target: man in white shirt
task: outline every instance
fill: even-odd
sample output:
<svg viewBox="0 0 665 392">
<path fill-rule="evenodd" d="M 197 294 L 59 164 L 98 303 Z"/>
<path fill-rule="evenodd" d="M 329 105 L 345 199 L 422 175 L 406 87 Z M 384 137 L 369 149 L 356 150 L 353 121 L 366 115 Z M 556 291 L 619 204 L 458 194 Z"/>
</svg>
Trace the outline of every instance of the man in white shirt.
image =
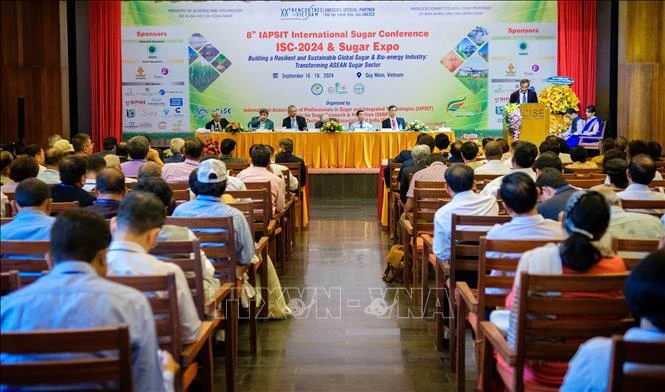
<svg viewBox="0 0 665 392">
<path fill-rule="evenodd" d="M 453 164 L 445 171 L 446 190 L 452 197 L 451 201 L 442 207 L 435 213 L 434 220 L 434 238 L 433 251 L 438 258 L 444 260 L 449 260 L 450 256 L 451 224 L 451 218 L 453 213 L 460 215 L 468 215 L 493 216 L 498 215 L 499 209 L 496 199 L 492 196 L 477 194 L 473 192 L 474 180 L 474 176 L 473 169 L 464 164 Z"/>
<path fill-rule="evenodd" d="M 44 159 L 45 170 L 39 172 L 37 178 L 49 185 L 54 185 L 60 183 L 59 163 L 63 159 L 65 155 L 60 151 L 54 148 L 49 148 L 45 154 L 45 161 Z"/>
<path fill-rule="evenodd" d="M 467 141 L 462 144 L 461 150 L 461 154 L 465 164 L 466 164 L 475 170 L 477 168 L 485 164 L 485 160 L 478 159 L 479 148 L 477 144 L 471 141 Z"/>
<path fill-rule="evenodd" d="M 514 146 L 512 157 L 512 168 L 511 173 L 516 172 L 522 172 L 526 174 L 535 182 L 536 174 L 533 170 L 533 166 L 538 154 L 538 150 L 534 143 L 524 141 L 520 141 Z M 496 196 L 501 184 L 503 177 L 498 177 L 485 186 L 481 193 L 485 195 Z"/>
<path fill-rule="evenodd" d="M 114 235 L 107 254 L 108 276 L 146 276 L 175 274 L 177 290 L 177 298 L 181 328 L 181 339 L 185 344 L 194 342 L 198 338 L 201 323 L 183 270 L 177 265 L 161 261 L 147 252 L 155 246 L 166 216 L 164 205 L 154 194 L 132 190 L 125 198 L 120 205 L 117 215 L 111 221 L 111 230 Z"/>
<path fill-rule="evenodd" d="M 369 132 L 375 130 L 373 125 L 365 120 L 365 114 L 363 110 L 357 110 L 356 115 L 358 121 L 350 125 L 350 131 Z"/>
<path fill-rule="evenodd" d="M 474 169 L 474 174 L 493 175 L 507 175 L 511 169 L 504 165 L 501 159 L 503 153 L 501 143 L 494 141 L 486 143 L 485 150 L 485 156 L 487 160 L 485 164 Z"/>
<path fill-rule="evenodd" d="M 624 191 L 617 193 L 618 198 L 625 200 L 665 200 L 665 194 L 650 190 L 649 185 L 654 178 L 656 171 L 656 165 L 652 158 L 644 154 L 640 154 L 632 157 L 627 173 L 629 185 Z"/>
<path fill-rule="evenodd" d="M 279 164 L 275 163 L 275 152 L 274 148 L 270 145 L 266 145 L 271 153 L 270 162 L 270 167 L 271 171 L 279 177 L 286 183 L 286 179 L 284 177 L 284 171 L 291 171 L 287 167 Z M 298 190 L 299 184 L 298 180 L 294 175 L 289 175 L 288 190 L 294 192 Z"/>
</svg>

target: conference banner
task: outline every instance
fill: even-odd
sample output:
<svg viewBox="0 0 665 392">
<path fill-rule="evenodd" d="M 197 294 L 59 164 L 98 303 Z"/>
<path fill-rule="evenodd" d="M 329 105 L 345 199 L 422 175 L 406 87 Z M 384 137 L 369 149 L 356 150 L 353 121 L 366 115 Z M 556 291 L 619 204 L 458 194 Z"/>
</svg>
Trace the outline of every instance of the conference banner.
<svg viewBox="0 0 665 392">
<path fill-rule="evenodd" d="M 225 118 L 245 124 L 263 108 L 268 109 L 276 127 L 280 128 L 289 104 L 295 104 L 311 130 L 321 114 L 325 113 L 347 126 L 354 121 L 356 110 L 363 109 L 368 120 L 378 129 L 389 105 L 397 105 L 399 117 L 452 128 L 458 137 L 476 138 L 501 134 L 503 107 L 521 79 L 528 78 L 536 92 L 547 86 L 545 79 L 556 74 L 557 30 L 557 2 L 535 1 L 478 1 L 452 2 L 387 1 L 243 2 L 237 1 L 180 2 L 122 1 L 122 86 L 124 135 L 150 134 L 154 139 L 190 135 L 209 121 L 213 112 L 219 110 Z"/>
</svg>

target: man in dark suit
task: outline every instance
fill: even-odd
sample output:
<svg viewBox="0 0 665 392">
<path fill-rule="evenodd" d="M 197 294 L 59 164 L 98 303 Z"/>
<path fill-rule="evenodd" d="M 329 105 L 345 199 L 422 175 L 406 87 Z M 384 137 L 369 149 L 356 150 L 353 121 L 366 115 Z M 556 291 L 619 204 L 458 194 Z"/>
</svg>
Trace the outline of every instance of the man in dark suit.
<svg viewBox="0 0 665 392">
<path fill-rule="evenodd" d="M 385 129 L 402 130 L 406 128 L 406 124 L 405 119 L 400 117 L 396 117 L 397 109 L 396 105 L 392 105 L 388 107 L 389 117 L 382 121 L 382 128 Z"/>
<path fill-rule="evenodd" d="M 520 82 L 520 88 L 516 91 L 511 94 L 510 97 L 509 103 L 538 103 L 537 93 L 529 88 L 530 86 L 530 81 L 527 79 L 522 79 Z"/>
<path fill-rule="evenodd" d="M 307 124 L 305 118 L 301 116 L 297 116 L 297 109 L 295 105 L 290 105 L 287 110 L 288 112 L 288 117 L 284 118 L 282 125 L 283 128 L 292 129 L 298 129 L 299 131 L 303 131 L 307 129 Z"/>
<path fill-rule="evenodd" d="M 282 163 L 295 163 L 300 162 L 300 179 L 299 186 L 303 188 L 306 184 L 307 174 L 307 168 L 304 160 L 294 155 L 293 154 L 293 140 L 286 138 L 278 140 L 280 151 L 275 157 L 275 163 L 281 164 Z"/>
<path fill-rule="evenodd" d="M 536 185 L 540 192 L 540 198 L 541 202 L 538 206 L 538 213 L 545 218 L 558 221 L 560 212 L 564 210 L 570 197 L 578 190 L 569 184 L 558 169 L 550 167 L 545 167 L 536 180 Z"/>
<path fill-rule="evenodd" d="M 206 123 L 206 129 L 213 131 L 223 131 L 229 123 L 228 119 L 222 118 L 220 110 L 215 110 L 212 114 L 212 120 Z"/>
<path fill-rule="evenodd" d="M 319 116 L 320 120 L 315 123 L 315 128 L 318 129 L 322 128 L 324 124 L 330 121 L 337 121 L 337 119 L 328 117 L 330 116 L 326 113 L 323 113 Z"/>
</svg>

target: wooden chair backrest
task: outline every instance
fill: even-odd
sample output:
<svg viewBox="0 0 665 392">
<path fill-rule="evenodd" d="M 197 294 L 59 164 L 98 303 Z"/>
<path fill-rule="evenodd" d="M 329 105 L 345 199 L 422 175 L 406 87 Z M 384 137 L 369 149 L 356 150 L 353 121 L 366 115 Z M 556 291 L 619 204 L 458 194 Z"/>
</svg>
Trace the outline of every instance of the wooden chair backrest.
<svg viewBox="0 0 665 392">
<path fill-rule="evenodd" d="M 237 202 L 229 204 L 230 206 L 235 208 L 242 212 L 246 219 L 250 228 L 251 232 L 254 233 L 255 231 L 255 227 L 254 210 L 253 205 L 249 202 Z"/>
<path fill-rule="evenodd" d="M 648 213 L 657 217 L 661 217 L 665 208 L 665 200 L 627 200 L 621 199 L 621 205 L 624 210 L 641 210 L 640 212 Z"/>
<path fill-rule="evenodd" d="M 480 238 L 478 285 L 478 309 L 484 310 L 479 312 L 478 317 L 480 321 L 484 320 L 485 308 L 490 308 L 503 307 L 505 304 L 505 299 L 508 293 L 512 288 L 514 280 L 514 272 L 516 271 L 519 260 L 522 254 L 528 251 L 545 245 L 549 243 L 557 243 L 561 240 L 489 240 L 484 236 Z M 500 257 L 487 257 L 487 252 L 494 252 L 500 254 Z M 502 273 L 498 276 L 493 276 L 491 271 L 499 271 Z M 499 289 L 506 292 L 497 292 L 500 290 L 492 290 L 488 294 L 486 289 Z"/>
<path fill-rule="evenodd" d="M 596 167 L 598 168 L 570 168 L 570 170 L 572 170 L 574 174 L 585 176 L 583 175 L 597 174 L 602 173 L 603 169 L 600 167 Z"/>
<path fill-rule="evenodd" d="M 664 188 L 665 186 L 665 180 L 654 180 L 650 183 L 649 187 L 652 188 Z"/>
<path fill-rule="evenodd" d="M 604 181 L 607 176 L 606 174 L 602 173 L 590 173 L 586 174 L 580 173 L 564 173 L 563 175 L 567 180 L 584 179 L 601 179 Z"/>
<path fill-rule="evenodd" d="M 280 165 L 282 165 L 288 168 L 291 173 L 291 175 L 297 179 L 300 187 L 302 183 L 301 174 L 301 162 L 293 162 L 291 163 L 280 163 Z"/>
<path fill-rule="evenodd" d="M 205 295 L 203 283 L 203 270 L 201 258 L 200 244 L 200 240 L 197 238 L 190 241 L 159 241 L 154 248 L 150 250 L 151 254 L 158 257 L 163 261 L 177 265 L 182 269 L 186 277 L 193 299 L 201 320 L 205 319 L 204 305 L 205 303 Z"/>
<path fill-rule="evenodd" d="M 243 170 L 249 167 L 249 163 L 225 163 L 227 170 L 232 170 L 234 173 L 238 173 Z"/>
<path fill-rule="evenodd" d="M 567 180 L 571 186 L 583 189 L 588 189 L 594 186 L 603 184 L 604 180 L 601 178 L 581 178 L 576 178 Z"/>
<path fill-rule="evenodd" d="M 0 226 L 10 222 L 14 219 L 10 217 L 3 217 L 1 218 L 0 219 Z"/>
<path fill-rule="evenodd" d="M 200 242 L 200 247 L 211 261 L 221 282 L 235 282 L 235 269 L 238 262 L 237 258 L 235 240 L 235 233 L 232 217 L 167 217 L 165 223 L 188 228 L 194 232 Z"/>
<path fill-rule="evenodd" d="M 652 239 L 616 238 L 612 238 L 612 250 L 623 259 L 627 270 L 631 270 L 647 255 L 657 250 L 659 243 L 659 239 Z"/>
<path fill-rule="evenodd" d="M 445 181 L 428 181 L 416 180 L 414 186 L 415 188 L 436 189 L 445 189 L 446 184 Z"/>
<path fill-rule="evenodd" d="M 98 355 L 87 355 L 83 358 L 67 357 L 60 359 L 36 360 L 20 363 L 0 363 L 0 383 L 9 386 L 21 386 L 66 385 L 84 383 L 100 383 L 116 381 L 119 391 L 131 391 L 133 387 L 132 380 L 132 356 L 129 329 L 125 324 L 120 326 L 85 329 L 55 330 L 36 330 L 25 332 L 3 332 L 0 336 L 0 348 L 3 353 L 14 355 L 62 354 L 69 353 L 94 353 Z M 117 352 L 117 355 L 109 356 L 109 351 Z M 108 353 L 102 356 L 98 354 L 103 351 Z"/>
<path fill-rule="evenodd" d="M 265 234 L 272 218 L 272 210 L 271 191 L 264 189 L 249 189 L 244 191 L 227 191 L 226 193 L 232 196 L 236 199 L 247 199 L 251 200 L 253 211 L 254 225 L 254 233 Z"/>
<path fill-rule="evenodd" d="M 15 201 L 16 194 L 14 193 L 16 192 L 6 192 L 5 195 L 7 198 L 9 202 Z"/>
<path fill-rule="evenodd" d="M 12 270 L 7 272 L 0 272 L 0 297 L 8 294 L 19 289 L 21 286 L 18 271 L 16 270 Z"/>
<path fill-rule="evenodd" d="M 426 232 L 433 233 L 433 221 L 436 211 L 452 199 L 444 189 L 428 189 L 414 188 L 414 199 L 413 218 L 414 236 L 418 237 L 419 233 Z"/>
<path fill-rule="evenodd" d="M 631 391 L 648 391 L 665 390 L 665 343 L 659 342 L 637 342 L 625 341 L 621 335 L 614 335 L 613 340 L 612 353 L 608 387 L 610 392 Z M 623 366 L 629 362 L 633 368 L 628 369 Z M 650 367 L 649 369 L 639 368 L 639 365 L 646 365 Z"/>
<path fill-rule="evenodd" d="M 622 334 L 636 322 L 629 314 L 623 293 L 624 283 L 629 273 L 597 275 L 571 274 L 559 275 L 531 275 L 522 271 L 520 278 L 516 332 L 516 353 L 514 381 L 516 390 L 523 390 L 523 372 L 525 361 L 545 361 L 568 362 L 576 352 L 580 344 L 592 337 Z M 554 296 L 543 296 L 543 293 L 561 293 Z M 533 315 L 541 315 L 537 319 Z"/>
<path fill-rule="evenodd" d="M 178 183 L 169 183 L 169 185 L 172 190 L 172 191 L 183 190 L 188 190 L 189 188 L 189 183 L 185 182 L 182 182 Z"/>
<path fill-rule="evenodd" d="M 482 181 L 486 183 L 488 183 L 497 178 L 502 176 L 503 175 L 493 174 L 475 174 L 474 176 L 474 180 L 477 181 Z"/>
<path fill-rule="evenodd" d="M 75 201 L 71 202 L 51 202 L 51 211 L 49 215 L 54 216 L 61 212 L 69 210 L 75 208 L 79 207 L 79 201 Z M 11 207 L 11 216 L 15 216 L 18 212 L 17 207 L 15 201 L 10 203 Z"/>
<path fill-rule="evenodd" d="M 454 288 L 456 284 L 456 271 L 478 271 L 478 267 L 480 251 L 480 238 L 485 235 L 495 224 L 502 224 L 511 221 L 511 216 L 482 216 L 462 215 L 452 214 L 451 220 L 450 267 L 450 287 Z"/>
<path fill-rule="evenodd" d="M 400 163 L 390 163 L 389 169 L 390 177 L 390 190 L 393 192 L 399 192 L 399 187 L 400 185 L 398 180 L 397 180 L 402 164 Z"/>
<path fill-rule="evenodd" d="M 173 199 L 177 201 L 190 201 L 191 197 L 189 189 L 182 189 L 180 190 L 173 190 Z"/>
<path fill-rule="evenodd" d="M 52 269 L 45 257 L 45 254 L 50 251 L 50 241 L 31 241 L 13 240 L 11 241 L 0 241 L 0 272 L 8 272 L 14 270 L 18 271 L 20 280 L 22 286 L 32 282 L 42 276 L 44 272 Z M 8 255 L 16 256 L 21 258 L 7 258 Z"/>
<path fill-rule="evenodd" d="M 155 321 L 156 332 L 160 348 L 169 352 L 172 354 L 176 363 L 180 363 L 180 359 L 182 346 L 181 339 L 181 330 L 177 294 L 175 274 L 169 273 L 168 275 L 160 276 L 111 276 L 106 278 L 111 281 L 131 287 L 145 294 L 150 304 Z"/>
</svg>

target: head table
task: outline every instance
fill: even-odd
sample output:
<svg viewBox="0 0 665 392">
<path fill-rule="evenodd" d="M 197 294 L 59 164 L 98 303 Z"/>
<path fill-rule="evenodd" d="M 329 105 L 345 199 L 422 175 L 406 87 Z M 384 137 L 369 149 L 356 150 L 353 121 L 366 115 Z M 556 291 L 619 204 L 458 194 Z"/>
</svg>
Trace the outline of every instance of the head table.
<svg viewBox="0 0 665 392">
<path fill-rule="evenodd" d="M 244 132 L 233 134 L 222 132 L 197 132 L 196 136 L 207 144 L 212 143 L 219 145 L 223 139 L 230 138 L 236 141 L 237 145 L 234 155 L 249 160 L 249 148 L 255 144 L 268 144 L 279 150 L 279 145 L 278 141 L 283 138 L 293 139 L 294 145 L 294 154 L 303 158 L 309 168 L 354 168 L 358 169 L 375 168 L 380 168 L 383 159 L 392 159 L 402 150 L 414 148 L 419 132 L 387 132 L 383 131 L 371 132 L 343 132 L 335 133 L 313 132 L 290 132 L 276 131 L 274 132 Z M 433 137 L 440 133 L 448 134 L 451 142 L 455 140 L 453 131 L 444 131 L 433 131 L 428 133 Z"/>
</svg>

